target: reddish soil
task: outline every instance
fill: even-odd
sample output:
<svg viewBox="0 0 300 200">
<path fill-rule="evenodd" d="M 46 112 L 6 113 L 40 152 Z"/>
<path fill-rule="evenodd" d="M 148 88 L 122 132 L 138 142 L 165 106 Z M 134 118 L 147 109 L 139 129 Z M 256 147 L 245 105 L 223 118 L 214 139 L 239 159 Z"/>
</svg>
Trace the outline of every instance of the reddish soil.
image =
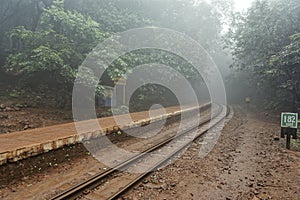
<svg viewBox="0 0 300 200">
<path fill-rule="evenodd" d="M 0 196 L 1 199 L 47 199 L 54 195 L 58 192 L 68 188 L 75 184 L 77 184 L 95 174 L 106 169 L 106 166 L 93 158 L 82 144 L 70 146 L 38 156 L 27 159 L 21 161 L 0 166 L 0 179 L 1 183 Z M 112 134 L 108 136 L 111 141 L 124 149 L 129 147 L 136 148 L 140 150 L 142 145 L 145 149 L 147 146 L 147 142 L 140 142 L 145 140 L 143 139 L 134 138 L 123 133 L 122 135 L 116 135 Z M 160 132 L 163 133 L 171 127 L 174 129 L 178 129 L 178 124 L 173 121 L 177 118 L 166 120 L 165 128 Z M 155 140 L 159 138 L 171 137 L 164 134 L 159 134 L 151 139 Z M 170 130 L 168 134 L 174 135 L 174 133 Z M 157 123 L 158 127 L 161 123 Z M 152 142 L 149 138 L 148 142 Z M 203 111 L 208 113 L 210 111 Z"/>
<path fill-rule="evenodd" d="M 45 127 L 73 122 L 73 115 L 71 110 L 62 109 L 46 108 L 23 108 L 7 103 L 3 104 L 0 100 L 0 134 L 9 133 L 31 129 L 40 128 Z M 112 115 L 108 112 L 108 108 L 98 108 L 96 112 L 99 116 L 97 117 L 106 117 Z"/>
<path fill-rule="evenodd" d="M 203 159 L 199 158 L 199 153 L 202 141 L 200 140 L 192 144 L 190 148 L 177 160 L 172 164 L 154 173 L 121 197 L 129 200 L 142 199 L 178 199 L 229 200 L 233 199 L 246 200 L 271 199 L 300 200 L 300 152 L 286 151 L 282 142 L 274 141 L 274 133 L 279 130 L 278 123 L 274 123 L 264 114 L 255 115 L 251 112 L 246 112 L 236 107 L 234 116 L 230 122 L 226 125 L 218 142 L 213 151 Z M 37 199 L 47 196 L 54 194 L 49 191 L 43 194 L 42 189 L 49 190 L 48 185 L 56 185 L 61 189 L 66 189 L 75 183 L 103 170 L 103 165 L 93 159 L 82 146 L 67 147 L 57 152 L 51 152 L 47 154 L 20 162 L 0 167 L 0 171 L 2 175 L 0 194 L 0 199 L 32 199 L 33 195 Z M 4 177 L 12 177 L 11 181 L 7 178 L 3 184 Z M 63 181 L 57 177 L 64 176 Z M 25 112 L 21 110 L 15 112 Z"/>
<path fill-rule="evenodd" d="M 2 108 L 0 107 L 0 134 L 13 132 L 49 126 L 66 123 L 72 121 L 72 112 L 63 110 L 56 109 L 38 108 L 20 108 L 15 106 L 2 104 Z"/>
<path fill-rule="evenodd" d="M 171 165 L 154 173 L 145 180 L 123 196 L 123 199 L 133 200 L 138 199 L 169 199 L 238 200 L 265 200 L 269 199 L 300 200 L 300 153 L 285 150 L 283 144 L 278 141 L 274 141 L 274 134 L 278 129 L 278 124 L 269 123 L 259 120 L 262 116 L 246 113 L 237 108 L 233 118 L 226 126 L 223 131 L 218 143 L 214 149 L 209 155 L 202 159 L 199 156 L 201 141 L 193 144 L 183 156 Z"/>
</svg>

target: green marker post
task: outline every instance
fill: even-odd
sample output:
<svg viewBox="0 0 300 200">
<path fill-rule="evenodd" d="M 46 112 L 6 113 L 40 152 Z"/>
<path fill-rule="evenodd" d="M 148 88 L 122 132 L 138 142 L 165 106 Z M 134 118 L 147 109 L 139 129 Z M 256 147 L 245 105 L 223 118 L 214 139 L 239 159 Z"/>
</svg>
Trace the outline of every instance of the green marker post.
<svg viewBox="0 0 300 200">
<path fill-rule="evenodd" d="M 299 122 L 298 117 L 298 113 L 282 113 L 281 118 L 281 136 L 283 139 L 286 135 L 286 148 L 289 149 L 290 149 L 291 145 L 291 136 L 293 136 L 293 139 L 297 139 L 297 135 L 298 123 Z"/>
</svg>

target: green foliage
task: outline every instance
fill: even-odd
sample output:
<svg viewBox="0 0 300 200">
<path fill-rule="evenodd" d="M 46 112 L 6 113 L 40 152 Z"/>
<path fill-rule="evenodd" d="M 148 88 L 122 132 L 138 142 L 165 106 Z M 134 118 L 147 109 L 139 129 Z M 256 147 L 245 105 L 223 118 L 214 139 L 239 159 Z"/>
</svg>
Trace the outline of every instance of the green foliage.
<svg viewBox="0 0 300 200">
<path fill-rule="evenodd" d="M 120 4 L 122 4 L 126 1 L 112 0 L 66 0 L 65 5 L 68 9 L 76 10 L 79 12 L 88 14 L 90 16 L 99 23 L 101 24 L 101 28 L 106 31 L 111 33 L 122 32 L 134 28 L 138 28 L 147 26 L 152 24 L 152 20 L 144 16 L 136 10 L 132 11 L 128 9 L 120 7 Z"/>
<path fill-rule="evenodd" d="M 14 90 L 16 89 L 12 90 L 9 94 L 9 96 L 13 98 L 17 98 L 25 93 L 23 92 L 25 91 L 19 90 Z"/>
<path fill-rule="evenodd" d="M 80 53 L 86 53 L 92 50 L 92 48 L 98 44 L 98 42 L 102 40 L 107 36 L 106 33 L 100 31 L 100 25 L 96 21 L 92 20 L 90 16 L 85 16 L 78 12 L 65 10 L 63 6 L 64 6 L 63 1 L 57 1 L 54 1 L 54 4 L 44 11 L 41 17 L 40 23 L 40 27 L 43 31 L 44 29 L 52 30 L 56 33 L 68 38 L 69 41 L 72 42 L 73 46 L 76 47 L 76 51 Z"/>
<path fill-rule="evenodd" d="M 119 115 L 128 113 L 129 112 L 129 108 L 126 106 L 123 105 L 116 108 L 113 108 L 112 111 L 112 113 Z"/>
<path fill-rule="evenodd" d="M 277 56 L 271 58 L 271 64 L 276 64 L 276 62 L 278 62 L 277 64 L 283 66 L 295 66 L 300 65 L 300 32 L 289 37 L 290 39 L 290 43 L 286 46 L 283 48 L 281 52 L 279 52 Z"/>
<path fill-rule="evenodd" d="M 231 7 L 230 0 L 214 0 L 212 5 L 205 1 L 183 0 L 168 0 L 164 1 L 148 0 L 137 1 L 132 0 L 25 0 L 3 0 L 3 8 L 0 8 L 0 25 L 3 25 L 1 46 L 0 57 L 0 73 L 4 72 L 21 80 L 20 85 L 32 89 L 54 90 L 57 97 L 58 102 L 70 97 L 75 76 L 81 77 L 82 84 L 86 87 L 97 86 L 97 96 L 103 95 L 103 89 L 91 70 L 83 69 L 85 73 L 78 73 L 78 68 L 86 57 L 97 44 L 112 34 L 134 28 L 146 27 L 150 25 L 174 29 L 187 34 L 202 44 L 204 48 L 214 55 L 222 55 L 220 47 L 222 24 L 222 20 Z M 161 51 L 147 49 L 129 53 L 114 61 L 107 71 L 108 77 L 113 81 L 117 80 L 134 67 L 141 64 L 154 63 L 164 64 L 172 67 L 182 74 L 189 80 L 202 79 L 192 66 L 180 57 Z M 166 95 L 166 91 L 162 89 L 158 91 L 156 86 L 144 88 L 145 92 L 150 94 L 143 99 Z M 96 59 L 105 52 L 93 52 Z M 104 60 L 98 60 L 94 66 L 102 66 Z M 115 55 L 107 55 L 111 58 Z M 174 78 L 170 74 L 169 79 Z M 3 40 L 5 33 L 7 37 Z"/>
<path fill-rule="evenodd" d="M 32 31 L 22 27 L 17 27 L 11 30 L 8 35 L 12 42 L 11 54 L 8 56 L 5 68 L 7 71 L 15 75 L 22 76 L 22 79 L 28 83 L 32 82 L 35 77 L 40 77 L 40 84 L 49 84 L 49 78 L 53 83 L 53 81 L 62 88 L 65 88 L 64 91 L 68 96 L 71 91 L 72 85 L 76 75 L 78 66 L 81 64 L 85 57 L 99 41 L 103 40 L 106 34 L 100 30 L 98 23 L 94 21 L 89 17 L 83 15 L 77 12 L 66 11 L 63 7 L 63 1 L 56 0 L 53 5 L 46 9 L 42 13 L 39 25 L 37 31 Z M 89 80 L 93 78 L 85 77 Z M 46 80 L 43 76 L 47 76 Z"/>
<path fill-rule="evenodd" d="M 281 88 L 292 93 L 294 96 L 296 101 L 300 102 L 300 33 L 298 33 L 291 36 L 290 37 L 290 42 L 287 46 L 283 47 L 281 51 L 276 54 L 276 55 L 271 57 L 270 61 L 270 65 L 274 68 L 274 71 L 272 75 L 281 80 L 281 84 L 278 86 Z"/>
<path fill-rule="evenodd" d="M 279 0 L 273 1 L 257 0 L 245 15 L 234 15 L 233 26 L 228 35 L 229 36 L 228 45 L 232 45 L 232 50 L 234 58 L 233 68 L 240 70 L 247 71 L 251 80 L 260 88 L 274 101 L 275 99 L 280 102 L 291 101 L 294 97 L 294 101 L 300 101 L 300 94 L 299 80 L 300 76 L 299 59 L 299 38 L 300 26 L 299 28 L 300 19 L 299 6 L 296 0 Z"/>
</svg>

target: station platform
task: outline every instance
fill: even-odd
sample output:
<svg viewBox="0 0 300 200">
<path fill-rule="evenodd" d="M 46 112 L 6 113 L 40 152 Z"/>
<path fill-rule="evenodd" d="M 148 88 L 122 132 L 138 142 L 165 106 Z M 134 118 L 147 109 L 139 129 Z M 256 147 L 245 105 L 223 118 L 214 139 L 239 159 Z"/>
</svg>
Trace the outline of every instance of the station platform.
<svg viewBox="0 0 300 200">
<path fill-rule="evenodd" d="M 65 146 L 75 144 L 92 138 L 96 138 L 104 135 L 113 133 L 117 130 L 124 130 L 141 126 L 162 120 L 178 116 L 184 112 L 190 112 L 196 109 L 206 110 L 212 105 L 208 103 L 203 104 L 199 107 L 191 106 L 183 107 L 181 111 L 179 106 L 165 108 L 163 115 L 158 109 L 158 114 L 150 117 L 149 115 L 149 111 L 132 113 L 130 115 L 132 119 L 131 124 L 126 121 L 116 123 L 115 118 L 111 117 L 96 119 L 100 125 L 102 130 L 96 130 L 89 128 L 90 123 L 89 121 L 79 122 L 84 124 L 87 128 L 84 134 L 78 134 L 76 129 L 75 122 L 59 125 L 23 131 L 0 135 L 0 165 L 7 163 L 14 162 L 34 156 L 64 147 Z M 118 118 L 122 118 L 122 115 L 119 115 Z"/>
</svg>

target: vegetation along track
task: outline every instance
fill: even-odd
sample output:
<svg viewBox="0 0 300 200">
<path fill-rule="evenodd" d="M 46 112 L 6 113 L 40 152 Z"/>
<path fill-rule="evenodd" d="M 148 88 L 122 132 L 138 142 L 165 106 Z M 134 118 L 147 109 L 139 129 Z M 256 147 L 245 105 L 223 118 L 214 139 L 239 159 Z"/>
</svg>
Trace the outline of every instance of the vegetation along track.
<svg viewBox="0 0 300 200">
<path fill-rule="evenodd" d="M 216 125 L 228 115 L 230 110 L 225 106 L 219 106 L 216 110 L 212 112 L 212 119 L 210 119 L 210 115 L 205 117 L 205 118 L 198 126 L 190 127 L 177 135 L 176 137 L 172 137 L 165 140 L 154 145 L 150 148 L 110 169 L 100 173 L 57 195 L 50 200 L 75 199 L 79 198 L 86 199 L 115 199 L 135 184 L 154 170 L 157 169 L 166 163 L 183 150 L 193 141 L 206 133 L 211 127 Z"/>
</svg>

